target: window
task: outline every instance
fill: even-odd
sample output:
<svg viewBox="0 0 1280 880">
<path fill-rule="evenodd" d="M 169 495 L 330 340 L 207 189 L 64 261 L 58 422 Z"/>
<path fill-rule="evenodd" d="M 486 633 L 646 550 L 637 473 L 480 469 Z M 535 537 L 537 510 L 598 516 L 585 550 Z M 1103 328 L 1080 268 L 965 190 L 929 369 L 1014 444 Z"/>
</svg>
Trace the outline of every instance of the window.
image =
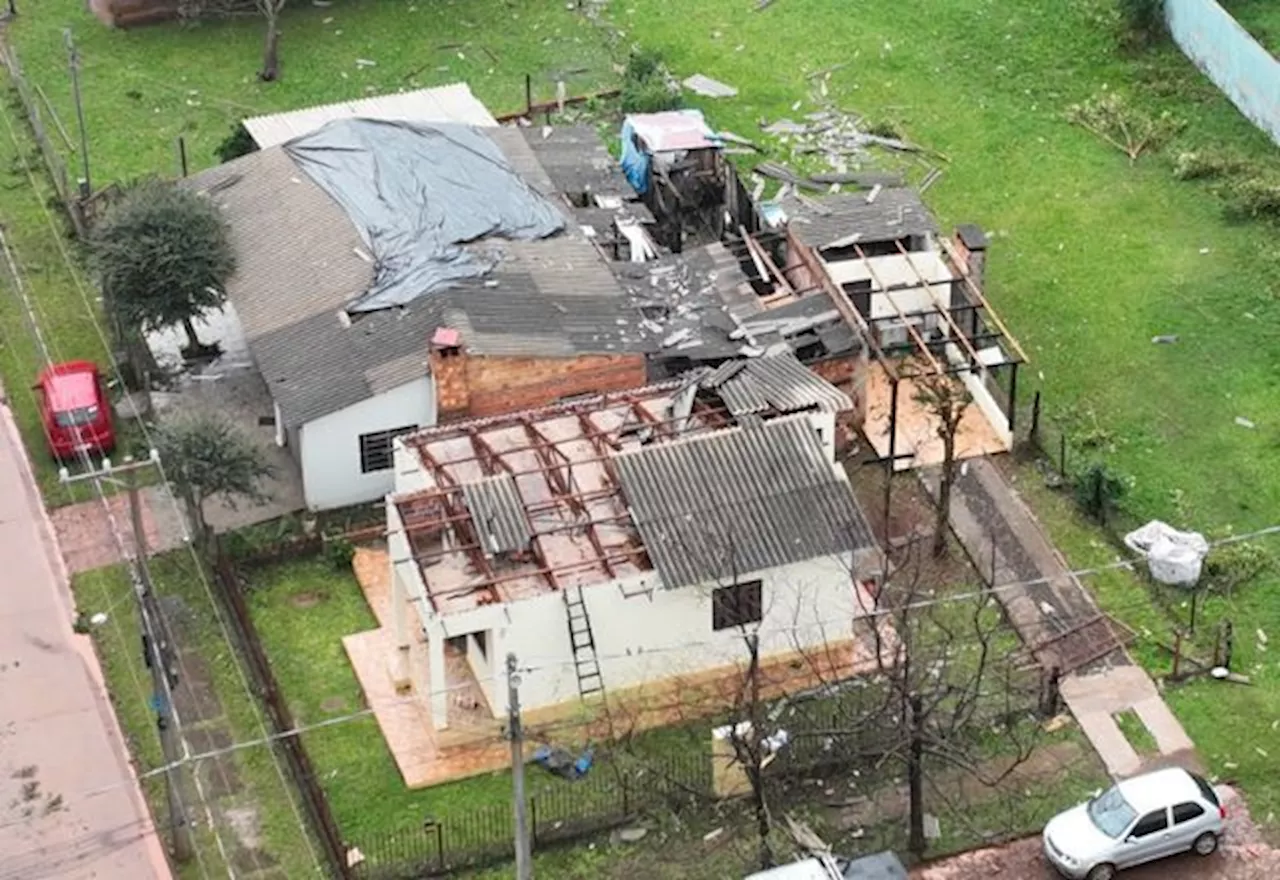
<svg viewBox="0 0 1280 880">
<path fill-rule="evenodd" d="M 1219 799 L 1212 786 L 1200 775 L 1193 773 L 1188 773 L 1195 782 L 1201 793 L 1207 801 L 1215 806 L 1221 806 Z"/>
<path fill-rule="evenodd" d="M 1162 809 L 1146 814 L 1136 823 L 1130 833 L 1130 837 L 1141 838 L 1165 830 L 1168 826 L 1168 819 L 1167 810 Z"/>
<path fill-rule="evenodd" d="M 712 628 L 716 631 L 760 622 L 762 618 L 762 583 L 758 580 L 725 587 L 716 588 L 712 595 Z"/>
<path fill-rule="evenodd" d="M 1087 812 L 1096 827 L 1109 837 L 1118 838 L 1137 814 L 1130 804 L 1125 799 L 1117 787 L 1113 787 L 1100 796 L 1088 802 Z"/>
<path fill-rule="evenodd" d="M 417 430 L 416 424 L 383 431 L 360 435 L 359 442 L 361 473 L 370 473 L 390 469 L 393 461 L 392 450 L 392 443 L 395 437 L 410 433 Z"/>
<path fill-rule="evenodd" d="M 1199 804 L 1192 802 L 1188 802 L 1173 806 L 1173 820 L 1175 824 L 1181 824 L 1195 819 L 1203 815 L 1205 811 Z"/>
</svg>

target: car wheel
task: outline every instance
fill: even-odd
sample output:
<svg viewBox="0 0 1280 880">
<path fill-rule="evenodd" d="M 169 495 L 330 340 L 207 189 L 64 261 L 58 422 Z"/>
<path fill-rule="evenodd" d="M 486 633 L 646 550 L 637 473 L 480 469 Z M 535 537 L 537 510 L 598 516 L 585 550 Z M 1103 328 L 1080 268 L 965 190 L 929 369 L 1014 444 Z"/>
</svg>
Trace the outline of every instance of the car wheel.
<svg viewBox="0 0 1280 880">
<path fill-rule="evenodd" d="M 1208 856 L 1215 852 L 1218 846 L 1219 842 L 1218 836 L 1211 832 L 1206 832 L 1197 837 L 1193 845 L 1193 850 L 1199 855 L 1204 856 Z"/>
<path fill-rule="evenodd" d="M 1108 863 L 1095 865 L 1088 874 L 1086 880 L 1112 880 L 1115 876 L 1116 870 L 1114 866 Z"/>
</svg>

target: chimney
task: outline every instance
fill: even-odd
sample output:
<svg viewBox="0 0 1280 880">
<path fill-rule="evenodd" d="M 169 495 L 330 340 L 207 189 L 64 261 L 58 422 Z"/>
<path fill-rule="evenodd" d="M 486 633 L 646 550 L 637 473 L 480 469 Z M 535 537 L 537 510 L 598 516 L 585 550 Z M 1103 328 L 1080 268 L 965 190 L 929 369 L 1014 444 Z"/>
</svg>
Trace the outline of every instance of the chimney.
<svg viewBox="0 0 1280 880">
<path fill-rule="evenodd" d="M 470 403 L 467 370 L 467 356 L 458 330 L 446 327 L 438 327 L 430 340 L 428 359 L 429 368 L 435 384 L 437 400 L 438 421 L 442 423 L 463 418 L 469 414 Z"/>
<path fill-rule="evenodd" d="M 962 224 L 956 227 L 954 239 L 957 252 L 964 261 L 964 268 L 975 286 L 980 290 L 984 290 L 986 252 L 988 244 L 987 236 L 980 227 L 974 224 Z"/>
</svg>

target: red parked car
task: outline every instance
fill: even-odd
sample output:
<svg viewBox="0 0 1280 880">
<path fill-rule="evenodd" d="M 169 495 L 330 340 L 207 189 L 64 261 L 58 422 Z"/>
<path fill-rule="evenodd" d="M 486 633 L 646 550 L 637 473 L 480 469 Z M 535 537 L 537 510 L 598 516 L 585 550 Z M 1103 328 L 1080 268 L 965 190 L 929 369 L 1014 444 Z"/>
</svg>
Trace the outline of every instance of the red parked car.
<svg viewBox="0 0 1280 880">
<path fill-rule="evenodd" d="M 38 393 L 38 403 L 46 437 L 52 455 L 59 460 L 73 458 L 82 451 L 93 454 L 109 454 L 115 447 L 115 432 L 109 403 L 100 371 L 96 365 L 87 361 L 74 361 L 53 365 L 41 371 L 34 388 Z"/>
</svg>

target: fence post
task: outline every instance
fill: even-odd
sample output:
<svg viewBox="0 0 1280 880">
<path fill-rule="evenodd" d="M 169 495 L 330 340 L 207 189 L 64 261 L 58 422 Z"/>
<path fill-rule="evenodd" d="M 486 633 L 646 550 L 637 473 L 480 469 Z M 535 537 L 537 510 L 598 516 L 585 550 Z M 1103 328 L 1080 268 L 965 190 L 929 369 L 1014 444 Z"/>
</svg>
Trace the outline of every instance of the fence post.
<svg viewBox="0 0 1280 880">
<path fill-rule="evenodd" d="M 624 772 L 621 777 L 622 781 L 622 791 L 623 813 L 628 816 L 630 815 L 629 779 L 629 776 Z"/>
<path fill-rule="evenodd" d="M 537 795 L 531 795 L 529 800 L 530 802 L 530 824 L 531 850 L 537 850 L 538 846 L 538 820 L 537 799 Z"/>
<path fill-rule="evenodd" d="M 1064 432 L 1060 437 L 1059 473 L 1062 480 L 1066 481 L 1066 436 Z"/>
<path fill-rule="evenodd" d="M 1030 439 L 1034 447 L 1040 447 L 1040 437 L 1039 433 L 1040 427 L 1041 405 L 1041 391 L 1037 390 L 1034 395 L 1030 431 Z"/>
</svg>

